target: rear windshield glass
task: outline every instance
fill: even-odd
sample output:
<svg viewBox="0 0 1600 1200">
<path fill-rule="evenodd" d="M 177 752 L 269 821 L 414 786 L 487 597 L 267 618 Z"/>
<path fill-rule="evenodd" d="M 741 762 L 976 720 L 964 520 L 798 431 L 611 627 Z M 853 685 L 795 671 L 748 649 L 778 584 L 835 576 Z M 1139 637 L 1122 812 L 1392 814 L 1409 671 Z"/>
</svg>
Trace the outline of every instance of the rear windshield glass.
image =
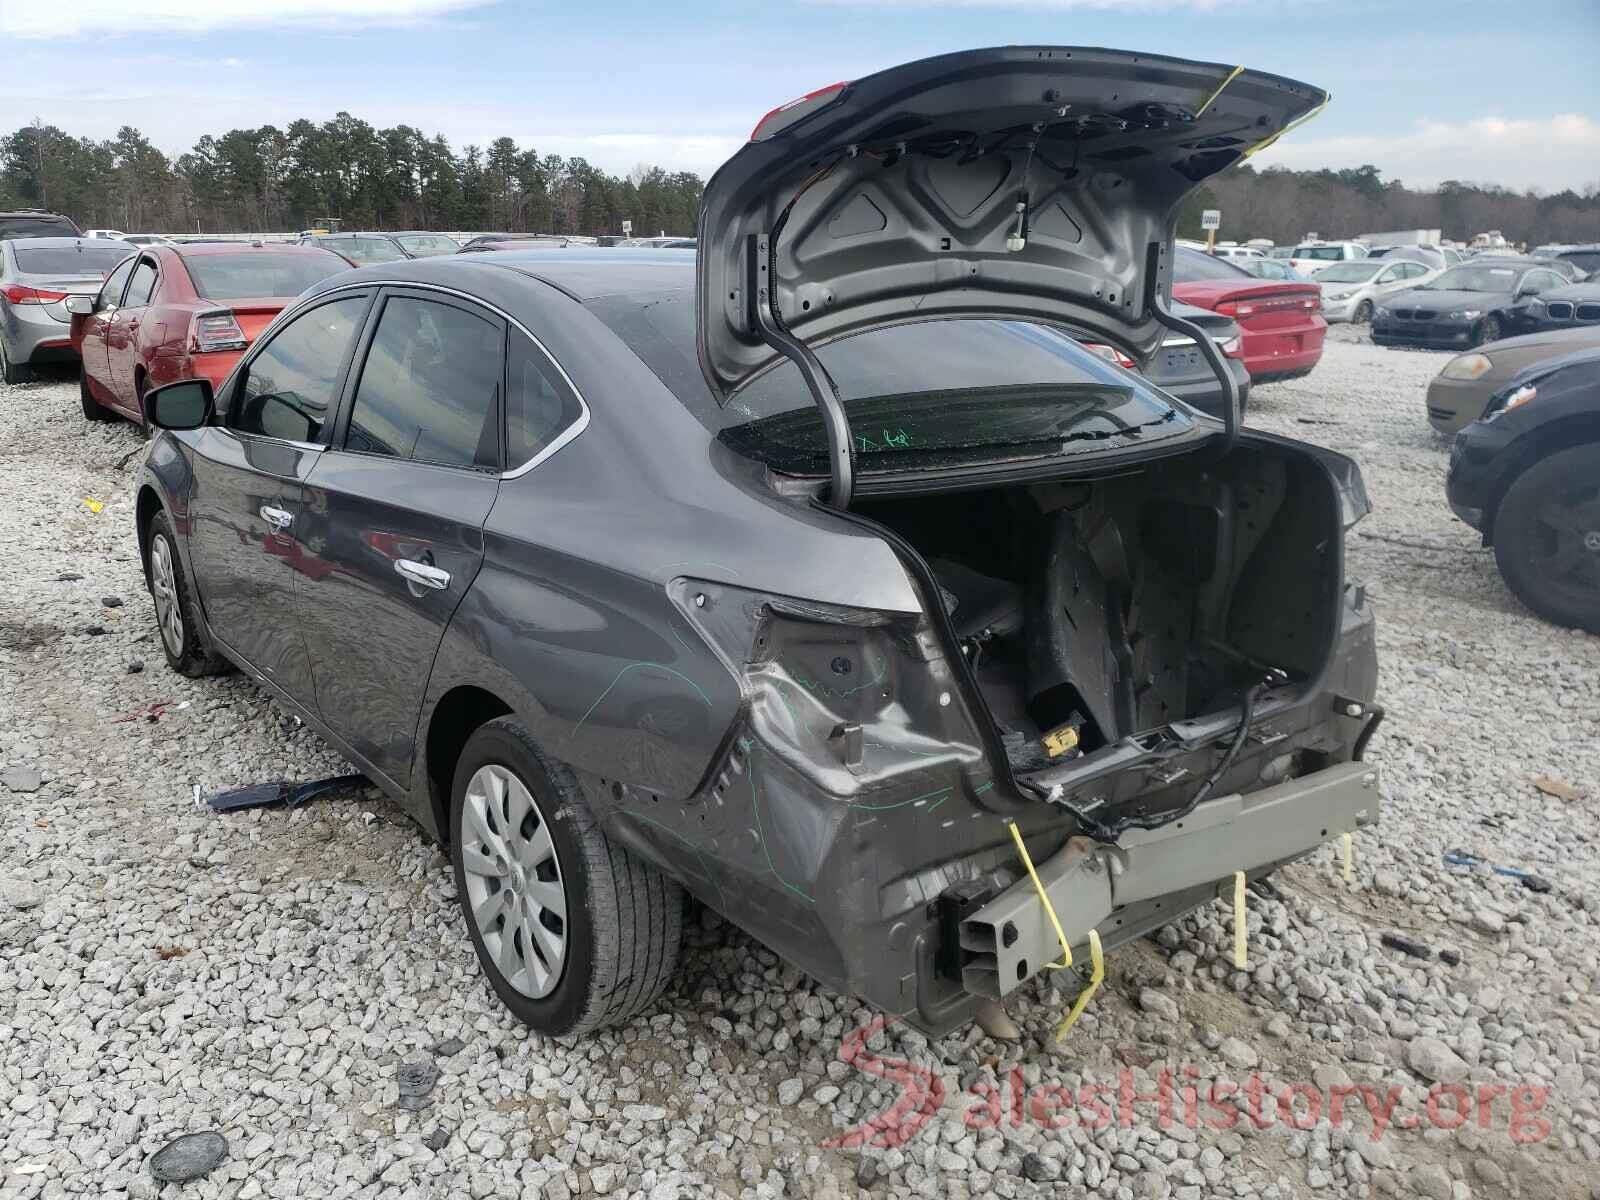
<svg viewBox="0 0 1600 1200">
<path fill-rule="evenodd" d="M 1390 264 L 1382 260 L 1357 260 L 1329 266 L 1318 271 L 1315 277 L 1319 282 L 1362 282 L 1367 280 Z"/>
<path fill-rule="evenodd" d="M 1334 261 L 1342 260 L 1347 257 L 1343 248 L 1338 246 L 1302 246 L 1295 249 L 1293 257 L 1297 259 L 1308 259 Z"/>
<path fill-rule="evenodd" d="M 1162 439 L 1192 429 L 1192 414 L 1130 372 L 1123 371 L 1056 330 L 1021 320 L 931 320 L 871 331 L 820 347 L 817 352 L 843 397 L 862 470 L 927 470 L 973 461 L 1061 454 Z M 820 474 L 828 469 L 823 425 L 796 366 L 784 360 L 719 406 L 705 384 L 696 361 L 693 293 L 687 291 L 598 298 L 589 305 L 725 445 L 787 473 Z"/>
<path fill-rule="evenodd" d="M 1582 271 L 1591 273 L 1600 270 L 1600 251 L 1581 251 L 1564 253 L 1559 256 L 1561 260 L 1574 266 Z"/>
<path fill-rule="evenodd" d="M 0 239 L 61 236 L 66 237 L 81 237 L 81 232 L 70 220 L 61 217 L 39 216 L 0 216 Z"/>
<path fill-rule="evenodd" d="M 460 248 L 456 242 L 443 234 L 418 234 L 414 235 L 398 235 L 396 239 L 405 250 L 415 256 L 421 257 L 455 253 Z"/>
<path fill-rule="evenodd" d="M 351 238 L 347 239 L 330 239 L 324 245 L 361 264 L 379 263 L 402 260 L 407 256 L 395 243 L 383 238 Z"/>
<path fill-rule="evenodd" d="M 78 244 L 37 248 L 16 248 L 15 254 L 19 271 L 30 274 L 77 275 L 105 275 L 132 252 L 127 245 L 115 244 L 96 245 L 90 241 Z"/>
<path fill-rule="evenodd" d="M 350 268 L 348 263 L 332 253 L 252 253 L 241 254 L 194 254 L 186 256 L 184 261 L 198 293 L 208 299 L 229 300 L 248 298 L 293 297 L 330 275 Z"/>
<path fill-rule="evenodd" d="M 1521 268 L 1510 266 L 1462 265 L 1448 270 L 1425 286 L 1427 290 L 1452 290 L 1474 292 L 1512 292 Z"/>
<path fill-rule="evenodd" d="M 1249 277 L 1247 272 L 1223 259 L 1184 247 L 1179 247 L 1175 254 L 1173 268 L 1173 282 L 1184 283 L 1218 280 L 1236 281 L 1242 277 Z"/>
</svg>

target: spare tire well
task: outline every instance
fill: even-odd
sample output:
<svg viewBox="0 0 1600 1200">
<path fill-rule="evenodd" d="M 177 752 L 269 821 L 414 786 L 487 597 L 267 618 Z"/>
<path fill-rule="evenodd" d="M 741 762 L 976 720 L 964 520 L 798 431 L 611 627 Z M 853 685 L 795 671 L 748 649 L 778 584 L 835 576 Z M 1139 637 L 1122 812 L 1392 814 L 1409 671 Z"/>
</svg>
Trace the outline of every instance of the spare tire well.
<svg viewBox="0 0 1600 1200">
<path fill-rule="evenodd" d="M 425 746 L 428 798 L 441 844 L 448 843 L 449 810 L 454 773 L 462 751 L 473 732 L 488 722 L 513 712 L 511 707 L 487 690 L 472 686 L 457 686 L 442 696 L 436 705 L 429 723 Z"/>
</svg>

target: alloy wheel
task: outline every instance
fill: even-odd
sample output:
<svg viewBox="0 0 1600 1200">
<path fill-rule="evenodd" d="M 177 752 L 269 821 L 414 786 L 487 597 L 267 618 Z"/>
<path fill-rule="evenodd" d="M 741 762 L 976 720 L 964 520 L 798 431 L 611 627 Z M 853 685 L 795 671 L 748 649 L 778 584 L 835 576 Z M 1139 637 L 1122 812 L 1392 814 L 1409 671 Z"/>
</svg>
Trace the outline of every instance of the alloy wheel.
<svg viewBox="0 0 1600 1200">
<path fill-rule="evenodd" d="M 1600 595 L 1600 487 L 1585 486 L 1576 490 L 1552 497 L 1539 507 L 1535 515 L 1537 536 L 1527 548 L 1530 564 L 1556 587 L 1593 591 Z"/>
<path fill-rule="evenodd" d="M 526 785 L 509 768 L 493 763 L 480 768 L 470 779 L 464 796 L 461 852 L 466 882 L 468 910 L 488 954 L 509 986 L 534 1000 L 546 996 L 559 984 L 567 950 L 567 917 L 565 884 L 547 820 Z"/>
<path fill-rule="evenodd" d="M 172 550 L 166 536 L 157 534 L 151 543 L 151 591 L 164 643 L 174 659 L 181 658 L 184 650 L 184 636 L 183 619 L 172 559 Z"/>
</svg>

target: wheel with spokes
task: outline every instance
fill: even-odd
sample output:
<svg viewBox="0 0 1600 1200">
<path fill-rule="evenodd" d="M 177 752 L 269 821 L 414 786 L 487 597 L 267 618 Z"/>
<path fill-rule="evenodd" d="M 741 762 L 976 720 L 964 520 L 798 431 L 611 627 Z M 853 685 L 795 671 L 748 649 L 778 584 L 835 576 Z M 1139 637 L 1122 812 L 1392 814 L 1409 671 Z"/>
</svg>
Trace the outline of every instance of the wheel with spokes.
<svg viewBox="0 0 1600 1200">
<path fill-rule="evenodd" d="M 1474 345 L 1483 345 L 1500 340 L 1502 333 L 1502 328 L 1499 319 L 1493 315 L 1484 317 L 1478 328 Z"/>
<path fill-rule="evenodd" d="M 1371 323 L 1374 307 L 1371 301 L 1363 300 L 1357 306 L 1352 317 L 1352 322 L 1357 325 L 1366 325 Z"/>
<path fill-rule="evenodd" d="M 1527 607 L 1550 622 L 1600 634 L 1600 442 L 1563 450 L 1532 465 L 1511 483 L 1495 517 L 1493 532 L 1496 562 L 1508 586 Z"/>
<path fill-rule="evenodd" d="M 462 751 L 453 782 L 449 835 L 458 896 L 479 961 L 495 992 L 515 1016 L 539 1032 L 554 1036 L 577 1034 L 626 1020 L 651 1005 L 672 976 L 681 944 L 683 893 L 675 882 L 608 839 L 596 821 L 571 770 L 544 755 L 525 726 L 510 716 L 480 726 Z"/>
<path fill-rule="evenodd" d="M 201 633 L 192 611 L 192 598 L 171 526 L 165 513 L 159 512 L 151 519 L 146 543 L 148 584 L 167 661 L 172 669 L 192 678 L 218 673 L 227 669 L 227 661 L 212 651 Z"/>
</svg>

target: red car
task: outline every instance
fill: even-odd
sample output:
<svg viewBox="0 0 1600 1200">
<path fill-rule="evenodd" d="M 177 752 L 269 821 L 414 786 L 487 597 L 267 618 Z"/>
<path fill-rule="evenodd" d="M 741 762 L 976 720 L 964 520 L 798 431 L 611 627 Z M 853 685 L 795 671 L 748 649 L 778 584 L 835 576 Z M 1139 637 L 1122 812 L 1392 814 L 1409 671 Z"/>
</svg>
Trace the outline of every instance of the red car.
<svg viewBox="0 0 1600 1200">
<path fill-rule="evenodd" d="M 1321 287 L 1313 282 L 1283 282 L 1258 279 L 1223 259 L 1181 245 L 1175 249 L 1172 295 L 1175 299 L 1231 317 L 1241 328 L 1244 365 L 1254 383 L 1307 375 L 1320 359 L 1328 324 L 1321 314 Z"/>
<path fill-rule="evenodd" d="M 119 415 L 143 423 L 143 395 L 148 389 L 181 379 L 204 377 L 217 389 L 245 349 L 294 297 L 325 277 L 352 267 L 344 257 L 325 249 L 281 244 L 243 243 L 190 243 L 147 247 L 117 264 L 96 297 L 73 297 L 72 340 L 83 362 L 80 386 L 84 416 L 105 421 Z"/>
</svg>

